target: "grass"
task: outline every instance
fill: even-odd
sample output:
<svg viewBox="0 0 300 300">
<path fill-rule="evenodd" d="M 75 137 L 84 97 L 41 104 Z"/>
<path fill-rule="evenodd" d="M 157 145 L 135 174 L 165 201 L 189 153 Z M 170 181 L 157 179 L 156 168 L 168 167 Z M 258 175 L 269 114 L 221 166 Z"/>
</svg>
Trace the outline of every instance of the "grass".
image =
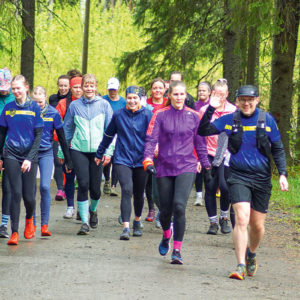
<svg viewBox="0 0 300 300">
<path fill-rule="evenodd" d="M 288 220 L 295 224 L 300 229 L 300 179 L 299 181 L 300 175 L 288 178 L 289 184 L 289 192 L 281 192 L 278 180 L 278 176 L 274 176 L 272 180 L 273 187 L 272 192 L 270 203 L 273 209 L 277 209 L 282 211 L 288 215 Z"/>
</svg>

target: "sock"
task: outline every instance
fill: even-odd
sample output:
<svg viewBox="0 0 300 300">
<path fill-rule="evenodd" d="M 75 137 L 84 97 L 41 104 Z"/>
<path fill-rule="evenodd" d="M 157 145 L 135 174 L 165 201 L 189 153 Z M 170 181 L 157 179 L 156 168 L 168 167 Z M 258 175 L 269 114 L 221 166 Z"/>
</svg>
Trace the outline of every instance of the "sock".
<svg viewBox="0 0 300 300">
<path fill-rule="evenodd" d="M 202 198 L 202 192 L 196 192 L 196 196 Z"/>
<path fill-rule="evenodd" d="M 225 211 L 220 210 L 220 218 L 223 219 L 227 218 L 227 215 L 228 211 L 229 210 Z"/>
<path fill-rule="evenodd" d="M 217 216 L 211 216 L 213 217 L 209 217 L 210 223 L 217 223 L 215 224 L 219 223 L 217 221 Z"/>
<path fill-rule="evenodd" d="M 170 239 L 172 234 L 171 228 L 167 229 L 169 230 L 164 230 L 163 233 L 163 237 L 164 237 L 168 239 Z"/>
<path fill-rule="evenodd" d="M 91 199 L 91 202 L 90 209 L 92 212 L 96 212 L 98 204 L 100 200 L 101 199 L 95 200 Z"/>
<path fill-rule="evenodd" d="M 7 227 L 8 222 L 10 217 L 10 215 L 8 215 L 2 214 L 2 220 L 1 225 L 3 225 Z"/>
<path fill-rule="evenodd" d="M 89 201 L 87 200 L 83 201 L 79 201 L 77 202 L 78 204 L 78 208 L 82 222 L 83 225 L 85 223 L 88 224 L 89 206 Z"/>
<path fill-rule="evenodd" d="M 252 253 L 248 247 L 247 249 L 247 256 L 251 259 L 255 257 L 256 255 L 256 253 Z"/>
<path fill-rule="evenodd" d="M 174 250 L 178 250 L 181 251 L 182 241 L 173 241 L 173 248 Z"/>
</svg>

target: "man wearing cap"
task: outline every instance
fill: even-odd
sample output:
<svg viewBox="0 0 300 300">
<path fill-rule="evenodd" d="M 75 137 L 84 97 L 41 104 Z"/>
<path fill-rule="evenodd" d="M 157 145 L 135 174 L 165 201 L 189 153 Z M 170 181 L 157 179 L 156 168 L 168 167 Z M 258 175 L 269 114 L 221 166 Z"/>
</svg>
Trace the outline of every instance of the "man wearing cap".
<svg viewBox="0 0 300 300">
<path fill-rule="evenodd" d="M 118 92 L 120 87 L 120 83 L 118 79 L 114 77 L 113 77 L 108 80 L 107 85 L 108 94 L 104 96 L 103 95 L 103 99 L 107 100 L 110 104 L 113 111 L 114 112 L 126 106 L 126 99 L 119 95 Z M 110 185 L 110 171 L 112 163 L 109 163 L 109 164 L 105 166 L 103 171 L 105 178 L 105 182 L 104 186 L 103 191 L 105 194 L 109 194 L 112 196 L 118 196 L 118 194 L 116 190 L 117 179 L 115 174 L 114 167 L 112 167 L 112 181 Z M 113 158 L 112 156 L 111 162 L 113 162 Z"/>
<path fill-rule="evenodd" d="M 3 169 L 2 178 L 2 219 L 0 227 L 0 238 L 8 238 L 9 236 L 7 230 L 7 226 L 10 215 L 10 205 L 11 193 L 9 184 L 8 179 L 4 170 Z M 11 103 L 15 99 L 11 91 L 10 92 L 11 86 L 12 76 L 10 71 L 8 68 L 0 69 L 0 114 L 1 114 L 6 104 Z"/>
<path fill-rule="evenodd" d="M 241 280 L 245 279 L 245 275 L 254 276 L 257 269 L 256 252 L 264 234 L 264 225 L 272 188 L 271 181 L 271 176 L 270 155 L 272 155 L 279 173 L 279 183 L 282 191 L 287 191 L 288 187 L 285 154 L 280 134 L 275 121 L 271 115 L 260 110 L 257 106 L 259 102 L 259 94 L 257 88 L 251 85 L 246 85 L 239 88 L 236 94 L 236 102 L 239 109 L 234 113 L 219 118 L 212 123 L 209 122 L 216 106 L 218 107 L 220 100 L 218 96 L 213 94 L 210 99 L 210 104 L 203 117 L 200 123 L 198 133 L 203 136 L 218 134 L 225 131 L 229 138 L 228 150 L 232 153 L 229 164 L 230 172 L 227 183 L 229 191 L 229 196 L 235 212 L 236 223 L 233 233 L 233 240 L 238 264 L 237 269 L 228 276 L 231 278 Z"/>
</svg>

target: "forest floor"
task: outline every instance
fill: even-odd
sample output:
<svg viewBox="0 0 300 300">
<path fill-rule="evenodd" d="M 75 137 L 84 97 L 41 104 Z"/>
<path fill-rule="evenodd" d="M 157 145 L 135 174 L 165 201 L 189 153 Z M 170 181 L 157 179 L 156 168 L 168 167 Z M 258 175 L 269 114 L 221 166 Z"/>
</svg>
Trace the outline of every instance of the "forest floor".
<svg viewBox="0 0 300 300">
<path fill-rule="evenodd" d="M 49 227 L 53 235 L 48 238 L 41 238 L 39 222 L 35 239 L 26 241 L 21 233 L 19 246 L 6 246 L 7 239 L 0 239 L 0 299 L 124 299 L 260 299 L 300 299 L 300 234 L 285 220 L 289 217 L 271 208 L 267 218 L 265 236 L 258 252 L 258 270 L 255 277 L 240 281 L 229 279 L 228 275 L 236 266 L 231 234 L 225 235 L 220 233 L 215 236 L 207 235 L 208 223 L 205 207 L 193 207 L 195 191 L 192 191 L 186 211 L 187 226 L 182 249 L 182 255 L 184 262 L 182 266 L 170 264 L 170 253 L 165 257 L 160 256 L 157 249 L 161 238 L 161 231 L 151 223 L 144 222 L 144 233 L 142 237 L 131 237 L 129 241 L 120 241 L 119 236 L 122 230 L 117 220 L 119 213 L 120 197 L 110 197 L 103 195 L 98 211 L 100 223 L 97 230 L 91 230 L 90 236 L 76 236 L 80 223 L 74 219 L 66 220 L 62 218 L 66 205 L 66 201 L 59 202 L 53 201 L 51 207 L 51 217 Z M 20 234 L 24 229 L 24 207 L 22 207 L 20 226 Z M 52 181 L 52 195 L 54 199 L 55 189 Z M 145 204 L 143 219 L 147 212 L 147 204 Z M 36 218 L 40 221 L 40 213 L 38 208 Z"/>
</svg>

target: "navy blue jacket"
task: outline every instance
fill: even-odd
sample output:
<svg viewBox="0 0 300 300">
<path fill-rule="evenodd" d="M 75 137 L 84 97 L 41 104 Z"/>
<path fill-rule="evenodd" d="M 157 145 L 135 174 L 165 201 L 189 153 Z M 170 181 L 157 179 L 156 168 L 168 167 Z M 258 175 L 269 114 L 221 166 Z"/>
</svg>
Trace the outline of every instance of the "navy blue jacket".
<svg viewBox="0 0 300 300">
<path fill-rule="evenodd" d="M 98 148 L 96 155 L 101 160 L 105 151 L 111 143 L 115 135 L 117 135 L 116 145 L 114 155 L 114 164 L 118 164 L 125 165 L 132 168 L 143 167 L 142 163 L 144 154 L 144 147 L 146 136 L 146 132 L 152 116 L 152 112 L 146 108 L 142 107 L 138 110 L 134 112 L 130 111 L 125 107 L 115 112 L 110 123 L 107 128 L 104 134 L 103 139 Z"/>
</svg>

